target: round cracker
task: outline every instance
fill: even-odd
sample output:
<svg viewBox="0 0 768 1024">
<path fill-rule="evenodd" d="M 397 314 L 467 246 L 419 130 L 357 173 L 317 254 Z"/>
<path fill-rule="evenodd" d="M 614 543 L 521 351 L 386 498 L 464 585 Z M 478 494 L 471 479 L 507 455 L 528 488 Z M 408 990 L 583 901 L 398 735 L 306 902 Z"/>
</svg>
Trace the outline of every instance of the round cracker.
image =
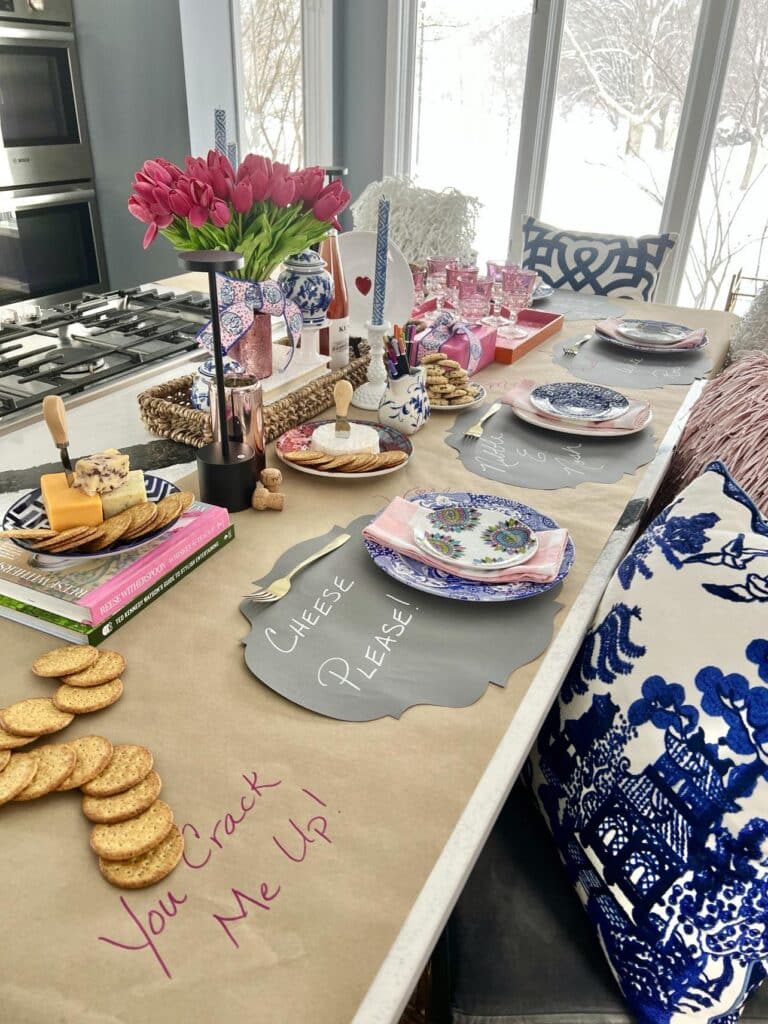
<svg viewBox="0 0 768 1024">
<path fill-rule="evenodd" d="M 92 850 L 101 858 L 108 861 L 124 861 L 138 857 L 159 845 L 171 830 L 173 823 L 173 813 L 168 804 L 161 800 L 156 800 L 149 808 L 137 816 L 119 823 L 94 825 L 91 831 L 90 844 Z"/>
<path fill-rule="evenodd" d="M 185 491 L 181 491 L 177 493 L 180 500 L 182 512 L 186 512 L 195 499 L 193 492 Z"/>
<path fill-rule="evenodd" d="M 90 796 L 111 796 L 129 789 L 146 777 L 153 765 L 153 757 L 151 751 L 144 746 L 129 743 L 115 745 L 112 758 L 102 772 L 86 784 L 81 786 L 82 791 Z"/>
<path fill-rule="evenodd" d="M 283 458 L 289 461 L 304 464 L 310 464 L 321 461 L 324 461 L 328 456 L 324 453 L 307 449 L 287 452 L 283 453 Z"/>
<path fill-rule="evenodd" d="M 20 736 L 35 737 L 56 732 L 68 726 L 73 719 L 73 715 L 59 710 L 54 704 L 52 698 L 28 698 L 8 706 L 0 712 L 0 726 L 8 732 Z"/>
<path fill-rule="evenodd" d="M 49 528 L 16 528 L 2 531 L 2 536 L 6 538 L 10 538 L 32 540 L 40 540 L 49 539 L 57 535 L 57 532 Z"/>
<path fill-rule="evenodd" d="M 75 539 L 66 541 L 49 546 L 45 549 L 45 553 L 52 554 L 62 554 L 74 551 L 79 550 L 83 544 L 87 543 L 97 538 L 100 534 L 101 526 L 89 528 L 88 532 Z"/>
<path fill-rule="evenodd" d="M 35 675 L 46 678 L 51 678 L 81 671 L 94 663 L 99 656 L 99 652 L 93 647 L 74 645 L 69 645 L 57 648 L 37 658 L 33 663 L 32 670 Z"/>
<path fill-rule="evenodd" d="M 152 525 L 152 529 L 159 529 L 167 525 L 180 516 L 182 512 L 182 503 L 180 497 L 177 493 L 171 493 L 157 503 L 158 516 Z"/>
<path fill-rule="evenodd" d="M 77 756 L 74 750 L 66 744 L 49 744 L 36 748 L 33 752 L 39 759 L 38 769 L 32 781 L 14 797 L 15 801 L 27 801 L 36 799 L 56 790 L 64 783 L 71 774 L 77 761 Z"/>
<path fill-rule="evenodd" d="M 0 750 L 0 771 L 2 771 L 7 765 L 10 760 L 11 756 L 11 750 Z"/>
<path fill-rule="evenodd" d="M 0 726 L 0 751 L 9 751 L 27 745 L 39 737 L 36 736 L 29 737 L 16 735 L 7 732 Z"/>
<path fill-rule="evenodd" d="M 118 678 L 100 685 L 91 687 L 76 687 L 63 683 L 56 692 L 53 698 L 54 703 L 59 710 L 77 715 L 95 712 L 110 706 L 122 696 L 123 690 L 122 679 Z"/>
<path fill-rule="evenodd" d="M 125 889 L 137 889 L 147 887 L 160 881 L 172 872 L 182 858 L 184 847 L 184 839 L 178 827 L 174 824 L 165 838 L 158 846 L 139 857 L 124 861 L 109 861 L 99 858 L 99 868 L 104 878 L 112 885 Z"/>
<path fill-rule="evenodd" d="M 99 529 L 99 535 L 83 546 L 83 550 L 91 553 L 100 551 L 114 544 L 125 534 L 132 522 L 132 518 L 128 509 L 105 520 Z"/>
<path fill-rule="evenodd" d="M 85 795 L 82 799 L 82 811 L 86 818 L 95 823 L 115 823 L 124 821 L 137 816 L 149 808 L 159 796 L 162 784 L 159 776 L 153 769 L 142 781 L 122 793 L 107 797 L 92 797 Z"/>
<path fill-rule="evenodd" d="M 408 457 L 406 453 L 398 450 L 379 453 L 378 460 L 379 468 L 387 468 L 404 462 Z"/>
<path fill-rule="evenodd" d="M 129 527 L 123 535 L 124 540 L 132 539 L 133 535 L 142 531 L 157 517 L 157 506 L 152 502 L 146 501 L 133 506 L 128 510 L 131 514 L 131 523 Z"/>
<path fill-rule="evenodd" d="M 106 683 L 121 676 L 126 667 L 126 662 L 123 656 L 116 651 L 99 651 L 96 659 L 87 667 L 80 671 L 75 671 L 68 673 L 60 673 L 61 681 L 71 686 L 86 687 L 97 686 Z"/>
<path fill-rule="evenodd" d="M 54 536 L 34 543 L 31 545 L 37 551 L 48 551 L 61 545 L 74 545 L 83 538 L 92 533 L 95 527 L 88 525 L 84 525 L 57 532 Z"/>
<path fill-rule="evenodd" d="M 10 801 L 19 793 L 32 782 L 37 771 L 39 761 L 37 755 L 33 752 L 26 752 L 18 754 L 13 754 L 8 764 L 0 774 L 0 804 Z"/>
<path fill-rule="evenodd" d="M 74 740 L 69 740 L 67 744 L 76 754 L 76 764 L 70 776 L 58 787 L 58 791 L 67 791 L 82 786 L 101 774 L 111 760 L 113 753 L 113 744 L 107 739 L 96 734 L 83 737 L 79 737 Z"/>
</svg>

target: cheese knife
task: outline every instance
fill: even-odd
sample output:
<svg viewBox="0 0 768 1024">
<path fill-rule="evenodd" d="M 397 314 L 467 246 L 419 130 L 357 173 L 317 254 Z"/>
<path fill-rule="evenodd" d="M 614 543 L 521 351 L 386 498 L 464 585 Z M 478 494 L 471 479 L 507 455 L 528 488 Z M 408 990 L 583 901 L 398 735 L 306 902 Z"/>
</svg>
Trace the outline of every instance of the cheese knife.
<svg viewBox="0 0 768 1024">
<path fill-rule="evenodd" d="M 348 417 L 348 411 L 352 399 L 353 391 L 351 383 L 347 379 L 342 379 L 335 384 L 333 393 L 336 413 L 335 428 L 335 436 L 338 438 L 349 438 L 351 434 L 351 429 Z"/>
<path fill-rule="evenodd" d="M 68 486 L 72 487 L 74 472 L 68 450 L 68 433 L 65 407 L 61 397 L 54 395 L 47 395 L 43 400 L 43 416 L 52 438 L 59 450 L 62 464 L 66 477 Z"/>
</svg>

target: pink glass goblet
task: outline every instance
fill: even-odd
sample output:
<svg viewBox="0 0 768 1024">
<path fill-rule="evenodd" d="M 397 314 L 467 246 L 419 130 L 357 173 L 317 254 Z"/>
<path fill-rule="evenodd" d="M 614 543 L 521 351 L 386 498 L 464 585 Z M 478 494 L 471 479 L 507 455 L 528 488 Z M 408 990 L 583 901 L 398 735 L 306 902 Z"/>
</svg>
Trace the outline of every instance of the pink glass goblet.
<svg viewBox="0 0 768 1024">
<path fill-rule="evenodd" d="M 502 272 L 502 301 L 510 312 L 510 323 L 506 326 L 499 329 L 499 334 L 508 337 L 525 337 L 528 333 L 515 326 L 519 312 L 529 305 L 538 281 L 538 276 L 535 271 L 519 268 L 515 268 Z"/>
</svg>

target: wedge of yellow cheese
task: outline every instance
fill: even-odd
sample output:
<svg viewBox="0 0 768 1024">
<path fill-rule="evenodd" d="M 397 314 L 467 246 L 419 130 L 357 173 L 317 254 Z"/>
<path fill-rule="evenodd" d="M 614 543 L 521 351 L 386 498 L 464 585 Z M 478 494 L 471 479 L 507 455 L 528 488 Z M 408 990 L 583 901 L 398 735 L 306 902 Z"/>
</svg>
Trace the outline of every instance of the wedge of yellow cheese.
<svg viewBox="0 0 768 1024">
<path fill-rule="evenodd" d="M 103 520 L 102 504 L 99 495 L 90 496 L 73 487 L 68 486 L 66 475 L 62 473 L 42 475 L 40 481 L 43 502 L 51 529 L 59 531 L 79 526 L 100 524 Z"/>
<path fill-rule="evenodd" d="M 125 482 L 117 489 L 109 493 L 105 493 L 97 496 L 100 500 L 104 518 L 108 519 L 133 506 L 147 500 L 144 477 L 142 470 L 135 470 L 128 473 Z"/>
</svg>

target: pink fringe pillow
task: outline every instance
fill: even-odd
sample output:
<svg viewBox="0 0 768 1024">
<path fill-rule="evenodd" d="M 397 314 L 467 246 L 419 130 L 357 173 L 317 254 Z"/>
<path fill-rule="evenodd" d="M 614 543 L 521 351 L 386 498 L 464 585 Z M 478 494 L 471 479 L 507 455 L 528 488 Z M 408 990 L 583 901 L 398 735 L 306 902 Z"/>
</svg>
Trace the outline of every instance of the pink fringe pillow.
<svg viewBox="0 0 768 1024">
<path fill-rule="evenodd" d="M 703 471 L 712 460 L 719 460 L 725 464 L 733 477 L 750 496 L 764 514 L 768 514 L 768 353 L 752 350 L 741 355 L 724 371 L 706 385 L 690 414 L 655 506 L 659 508 L 666 504 Z"/>
</svg>

